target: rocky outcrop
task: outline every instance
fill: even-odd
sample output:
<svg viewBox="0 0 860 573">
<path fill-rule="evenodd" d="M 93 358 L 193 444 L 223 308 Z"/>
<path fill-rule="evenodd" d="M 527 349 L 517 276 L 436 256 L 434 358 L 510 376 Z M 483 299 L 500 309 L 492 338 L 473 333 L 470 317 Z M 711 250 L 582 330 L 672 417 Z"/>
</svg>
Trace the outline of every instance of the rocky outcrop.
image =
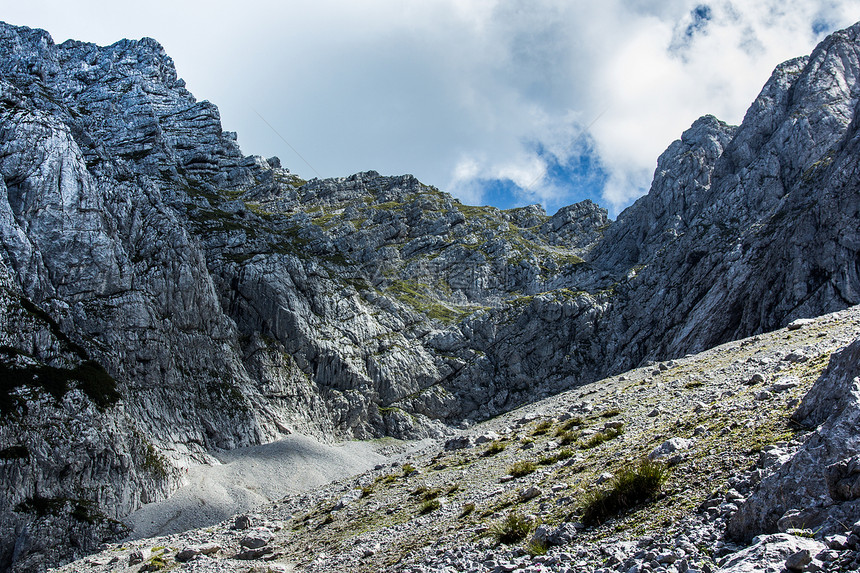
<svg viewBox="0 0 860 573">
<path fill-rule="evenodd" d="M 763 479 L 756 491 L 740 508 L 729 524 L 729 531 L 738 538 L 749 539 L 758 534 L 793 529 L 811 529 L 820 537 L 841 534 L 860 519 L 860 437 L 857 432 L 860 414 L 860 339 L 832 357 L 827 369 L 804 398 L 793 417 L 799 424 L 816 429 L 798 451 Z"/>
<path fill-rule="evenodd" d="M 468 206 L 410 176 L 385 177 L 373 172 L 307 183 L 280 166 L 278 158 L 243 157 L 233 134 L 222 130 L 216 106 L 194 100 L 157 41 L 122 41 L 107 47 L 71 41 L 56 46 L 46 32 L 2 25 L 0 31 L 0 256 L 10 294 L 3 313 L 13 316 L 28 304 L 42 323 L 38 345 L 9 321 L 0 362 L 17 376 L 38 367 L 63 368 L 71 388 L 83 376 L 75 369 L 97 365 L 115 384 L 112 401 L 70 391 L 77 405 L 56 409 L 59 427 L 92 428 L 100 454 L 53 450 L 54 464 L 32 455 L 30 473 L 20 473 L 18 489 L 40 495 L 71 499 L 62 488 L 86 492 L 100 478 L 110 486 L 84 497 L 111 519 L 175 488 L 182 466 L 208 461 L 208 451 L 265 442 L 296 429 L 320 437 L 428 436 L 651 360 L 669 359 L 860 302 L 857 171 L 858 26 L 832 35 L 810 56 L 780 65 L 737 129 L 708 116 L 699 120 L 660 157 L 651 191 L 611 223 L 605 211 L 587 200 L 549 216 L 537 205 L 508 211 Z M 0 448 L 36 449 L 46 430 L 35 421 L 13 437 L 14 417 L 36 413 L 53 388 L 37 376 L 11 386 L 12 406 L 0 421 Z M 30 532 L 43 516 L 31 511 L 1 518 L 22 571 L 41 567 L 27 556 L 44 554 Z M 60 481 L 52 468 L 58 459 L 71 466 Z M 118 463 L 132 477 L 124 482 L 110 476 Z M 80 464 L 94 457 L 105 460 L 91 473 Z M 60 513 L 73 520 L 77 505 L 68 502 Z M 163 460 L 164 472 L 146 471 L 153 459 Z M 26 501 L 8 493 L 7 508 Z M 14 558 L 10 542 L 2 559 Z"/>
</svg>

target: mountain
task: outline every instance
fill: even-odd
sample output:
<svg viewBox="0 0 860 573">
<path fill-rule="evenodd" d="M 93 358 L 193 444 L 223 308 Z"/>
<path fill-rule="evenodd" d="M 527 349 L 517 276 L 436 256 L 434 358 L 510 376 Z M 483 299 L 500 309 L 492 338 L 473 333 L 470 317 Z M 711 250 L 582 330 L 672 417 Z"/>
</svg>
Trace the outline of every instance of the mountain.
<svg viewBox="0 0 860 573">
<path fill-rule="evenodd" d="M 4 387 L 0 400 L 0 566 L 28 572 L 93 551 L 101 541 L 123 535 L 121 517 L 176 490 L 189 466 L 213 461 L 211 452 L 273 441 L 294 430 L 321 439 L 441 436 L 533 401 L 657 360 L 669 360 L 860 303 L 857 119 L 860 24 L 829 36 L 811 55 L 779 65 L 737 128 L 703 116 L 660 156 L 650 192 L 610 222 L 606 211 L 586 200 L 548 216 L 539 205 L 509 210 L 468 206 L 410 176 L 386 177 L 370 171 L 345 178 L 304 181 L 281 166 L 280 159 L 242 156 L 233 133 L 222 131 L 217 107 L 190 95 L 161 46 L 150 38 L 102 47 L 72 40 L 56 46 L 46 32 L 2 24 L 0 28 L 0 249 L 0 365 Z"/>
</svg>

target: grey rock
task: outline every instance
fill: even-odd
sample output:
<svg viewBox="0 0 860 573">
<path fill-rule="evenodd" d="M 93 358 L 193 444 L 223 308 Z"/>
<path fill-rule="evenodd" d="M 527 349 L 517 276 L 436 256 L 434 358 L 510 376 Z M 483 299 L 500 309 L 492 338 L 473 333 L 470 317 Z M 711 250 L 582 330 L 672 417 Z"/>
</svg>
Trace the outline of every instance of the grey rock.
<svg viewBox="0 0 860 573">
<path fill-rule="evenodd" d="M 793 321 L 787 325 L 787 329 L 790 331 L 798 330 L 812 323 L 812 320 L 807 318 L 800 318 L 802 319 L 797 319 Z"/>
<path fill-rule="evenodd" d="M 149 557 L 149 550 L 137 550 L 130 553 L 128 560 L 129 566 L 135 565 L 141 563 Z"/>
<path fill-rule="evenodd" d="M 812 561 L 812 555 L 809 549 L 802 549 L 790 555 L 785 562 L 785 567 L 790 571 L 803 571 L 806 566 Z"/>
<path fill-rule="evenodd" d="M 674 437 L 664 442 L 649 453 L 647 458 L 654 460 L 666 457 L 681 451 L 689 449 L 693 445 L 693 440 L 678 437 Z"/>
<path fill-rule="evenodd" d="M 191 560 L 195 557 L 201 554 L 200 550 L 196 548 L 192 547 L 186 547 L 176 553 L 175 557 L 176 561 L 182 563 L 187 562 Z"/>
<path fill-rule="evenodd" d="M 859 448 L 855 439 L 857 425 L 860 421 L 860 399 L 855 382 L 860 362 L 860 339 L 833 356 L 827 368 L 804 398 L 793 416 L 795 420 L 816 429 L 799 450 L 789 457 L 775 449 L 762 452 L 762 456 L 774 456 L 782 462 L 776 470 L 765 478 L 728 524 L 728 530 L 737 537 L 748 539 L 760 533 L 775 531 L 779 522 L 784 527 L 810 528 L 826 535 L 844 533 L 844 524 L 860 521 L 860 501 L 856 497 L 860 490 L 857 485 Z M 787 512 L 791 507 L 800 509 Z"/>
<path fill-rule="evenodd" d="M 492 442 L 499 439 L 499 435 L 494 432 L 488 432 L 488 433 L 477 436 L 474 441 L 478 445 L 486 443 Z"/>
<path fill-rule="evenodd" d="M 271 547 L 261 547 L 259 548 L 249 548 L 241 551 L 235 555 L 235 559 L 244 560 L 255 560 L 263 558 L 274 553 L 274 549 Z"/>
<path fill-rule="evenodd" d="M 860 455 L 856 455 L 850 458 L 841 460 L 824 468 L 824 474 L 830 496 L 833 500 L 840 501 L 850 501 L 860 498 Z"/>
<path fill-rule="evenodd" d="M 770 387 L 770 391 L 776 393 L 780 393 L 789 390 L 798 386 L 800 382 L 796 377 L 783 377 L 778 380 L 772 385 Z"/>
<path fill-rule="evenodd" d="M 273 538 L 272 533 L 266 529 L 260 528 L 244 536 L 239 542 L 241 546 L 250 549 L 258 549 L 270 543 Z"/>
<path fill-rule="evenodd" d="M 750 378 L 748 382 L 749 385 L 755 385 L 764 383 L 766 381 L 766 377 L 762 373 L 758 372 L 753 374 Z"/>
<path fill-rule="evenodd" d="M 749 573 L 765 571 L 781 571 L 789 558 L 800 553 L 806 552 L 810 555 L 816 554 L 825 548 L 823 544 L 814 540 L 781 533 L 780 534 L 766 535 L 755 539 L 753 545 L 732 555 L 717 569 L 717 573 Z"/>
<path fill-rule="evenodd" d="M 444 448 L 447 452 L 448 451 L 463 449 L 471 447 L 475 444 L 474 439 L 470 436 L 460 436 L 458 437 L 449 439 L 445 441 Z"/>
</svg>

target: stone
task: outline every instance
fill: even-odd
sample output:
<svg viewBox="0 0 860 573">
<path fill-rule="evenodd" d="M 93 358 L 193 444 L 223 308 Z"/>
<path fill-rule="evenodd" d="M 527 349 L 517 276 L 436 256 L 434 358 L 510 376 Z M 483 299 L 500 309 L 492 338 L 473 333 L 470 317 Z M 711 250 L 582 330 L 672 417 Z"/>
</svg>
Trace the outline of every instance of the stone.
<svg viewBox="0 0 860 573">
<path fill-rule="evenodd" d="M 770 387 L 770 391 L 776 393 L 780 393 L 789 390 L 798 386 L 800 382 L 798 378 L 794 377 L 784 377 L 779 379 Z"/>
<path fill-rule="evenodd" d="M 789 331 L 799 330 L 810 324 L 814 322 L 812 319 L 806 318 L 800 318 L 802 319 L 797 319 L 789 323 L 787 327 Z"/>
<path fill-rule="evenodd" d="M 829 465 L 824 468 L 824 474 L 830 496 L 837 501 L 850 501 L 860 498 L 860 455 L 855 455 L 850 458 L 844 459 Z"/>
<path fill-rule="evenodd" d="M 824 545 L 814 540 L 781 533 L 780 534 L 766 535 L 756 538 L 753 545 L 730 555 L 720 566 L 716 573 L 751 573 L 763 571 L 779 571 L 791 564 L 799 563 L 807 556 L 815 554 L 824 549 Z"/>
<path fill-rule="evenodd" d="M 763 384 L 766 380 L 766 376 L 760 372 L 755 372 L 750 378 L 747 383 L 749 385 L 754 385 Z"/>
<path fill-rule="evenodd" d="M 837 550 L 843 550 L 849 548 L 847 542 L 847 536 L 843 535 L 830 535 L 825 538 L 825 542 L 830 549 Z"/>
<path fill-rule="evenodd" d="M 129 566 L 139 564 L 148 559 L 150 554 L 149 550 L 134 550 L 129 555 L 128 562 Z"/>
<path fill-rule="evenodd" d="M 675 437 L 664 442 L 649 453 L 648 458 L 654 460 L 662 458 L 690 448 L 693 444 L 693 440 Z"/>
<path fill-rule="evenodd" d="M 478 445 L 495 441 L 499 439 L 499 435 L 494 432 L 487 432 L 487 433 L 480 435 L 475 438 L 475 444 Z"/>
<path fill-rule="evenodd" d="M 269 543 L 270 543 L 273 537 L 272 533 L 268 530 L 263 528 L 258 528 L 251 533 L 243 537 L 239 542 L 241 546 L 250 549 L 257 549 L 263 547 Z"/>
<path fill-rule="evenodd" d="M 234 519 L 231 529 L 238 530 L 245 530 L 251 528 L 252 522 L 250 516 L 246 515 L 237 515 Z"/>
<path fill-rule="evenodd" d="M 806 566 L 812 561 L 812 555 L 809 549 L 803 549 L 789 555 L 789 556 L 785 561 L 785 567 L 790 571 L 803 571 Z"/>
<path fill-rule="evenodd" d="M 461 436 L 449 439 L 445 441 L 444 448 L 447 451 L 451 451 L 468 448 L 474 446 L 474 439 L 470 436 Z"/>
<path fill-rule="evenodd" d="M 177 562 L 183 563 L 191 560 L 195 557 L 201 554 L 200 550 L 196 548 L 192 547 L 186 547 L 176 553 L 175 558 Z"/>
<path fill-rule="evenodd" d="M 792 418 L 803 424 L 818 427 L 796 452 L 789 454 L 777 448 L 762 450 L 762 457 L 776 457 L 780 462 L 776 470 L 765 477 L 728 523 L 728 532 L 739 538 L 748 539 L 760 532 L 778 528 L 810 528 L 825 536 L 844 533 L 844 524 L 860 520 L 858 473 L 860 451 L 854 439 L 860 414 L 860 397 L 854 381 L 860 373 L 860 340 L 856 340 L 831 358 L 826 374 L 819 378 L 804 398 Z M 800 508 L 789 512 L 784 508 Z M 834 502 L 821 504 L 822 499 Z"/>
<path fill-rule="evenodd" d="M 248 548 L 241 551 L 235 555 L 235 559 L 244 560 L 255 560 L 263 558 L 274 553 L 274 549 L 270 547 L 261 547 L 259 548 Z"/>
</svg>

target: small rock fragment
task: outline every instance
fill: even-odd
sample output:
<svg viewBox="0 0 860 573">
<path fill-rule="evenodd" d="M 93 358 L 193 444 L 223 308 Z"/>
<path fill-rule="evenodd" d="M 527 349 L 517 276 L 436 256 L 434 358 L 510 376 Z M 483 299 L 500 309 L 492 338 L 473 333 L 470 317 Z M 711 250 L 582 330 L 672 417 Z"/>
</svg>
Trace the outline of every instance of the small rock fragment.
<svg viewBox="0 0 860 573">
<path fill-rule="evenodd" d="M 148 557 L 149 551 L 147 550 L 138 550 L 130 553 L 129 558 L 129 565 L 135 565 L 143 562 Z"/>
<path fill-rule="evenodd" d="M 189 561 L 202 553 L 198 549 L 193 547 L 186 547 L 176 553 L 175 557 L 176 561 L 183 563 Z"/>
<path fill-rule="evenodd" d="M 668 440 L 653 450 L 648 456 L 649 459 L 654 460 L 689 448 L 692 444 L 693 440 L 676 437 Z"/>
<path fill-rule="evenodd" d="M 247 529 L 251 527 L 251 518 L 247 515 L 239 515 L 235 517 L 233 525 L 232 524 L 231 529 L 238 530 L 243 530 Z"/>
<path fill-rule="evenodd" d="M 444 450 L 449 451 L 458 450 L 468 448 L 473 446 L 474 444 L 473 438 L 469 436 L 461 436 L 453 438 L 447 440 L 444 445 Z"/>
<path fill-rule="evenodd" d="M 266 529 L 260 528 L 252 533 L 243 537 L 240 541 L 240 545 L 249 549 L 256 549 L 265 546 L 272 540 L 273 536 L 271 532 Z"/>
<path fill-rule="evenodd" d="M 790 571 L 801 571 L 813 560 L 809 549 L 803 549 L 794 553 L 787 558 L 785 562 L 785 567 Z"/>
<path fill-rule="evenodd" d="M 274 550 L 270 547 L 260 547 L 262 548 L 250 549 L 246 549 L 242 551 L 235 556 L 236 559 L 245 560 L 250 560 L 259 559 L 274 552 Z"/>
<path fill-rule="evenodd" d="M 764 383 L 766 380 L 765 375 L 759 372 L 755 372 L 751 377 L 746 383 L 749 385 L 755 385 Z"/>
<path fill-rule="evenodd" d="M 802 318 L 796 320 L 791 323 L 787 327 L 789 331 L 793 331 L 801 329 L 806 326 L 815 322 L 814 319 L 806 318 Z"/>
</svg>

